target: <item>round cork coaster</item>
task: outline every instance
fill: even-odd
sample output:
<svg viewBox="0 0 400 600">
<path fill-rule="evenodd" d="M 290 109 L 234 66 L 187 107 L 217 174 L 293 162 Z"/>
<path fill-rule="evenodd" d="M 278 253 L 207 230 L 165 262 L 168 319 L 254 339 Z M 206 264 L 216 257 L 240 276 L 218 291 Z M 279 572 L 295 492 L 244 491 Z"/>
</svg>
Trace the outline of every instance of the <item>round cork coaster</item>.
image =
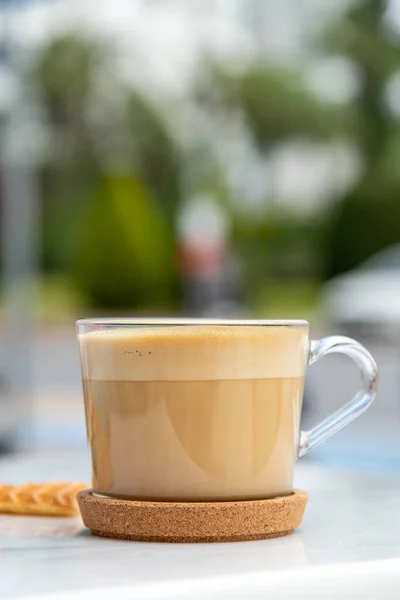
<svg viewBox="0 0 400 600">
<path fill-rule="evenodd" d="M 262 539 L 286 536 L 301 524 L 308 498 L 308 494 L 304 491 L 296 490 L 288 496 L 264 500 L 213 502 L 168 502 L 136 501 L 102 498 L 93 495 L 89 489 L 78 493 L 78 502 L 84 524 L 96 535 L 112 538 L 142 541 L 167 542 L 226 542 Z"/>
</svg>

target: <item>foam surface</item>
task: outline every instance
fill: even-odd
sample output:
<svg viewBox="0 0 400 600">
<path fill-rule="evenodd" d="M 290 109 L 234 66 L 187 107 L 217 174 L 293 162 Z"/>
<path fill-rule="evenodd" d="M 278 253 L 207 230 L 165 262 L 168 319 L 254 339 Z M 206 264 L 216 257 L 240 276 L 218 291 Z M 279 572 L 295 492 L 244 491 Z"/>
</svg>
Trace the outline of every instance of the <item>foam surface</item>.
<svg viewBox="0 0 400 600">
<path fill-rule="evenodd" d="M 234 326 L 202 325 L 196 326 L 184 326 L 113 328 L 95 331 L 79 335 L 79 339 L 84 378 L 113 381 L 175 381 L 296 377 L 304 375 L 308 349 L 308 326 L 258 326 L 238 325 Z"/>
</svg>

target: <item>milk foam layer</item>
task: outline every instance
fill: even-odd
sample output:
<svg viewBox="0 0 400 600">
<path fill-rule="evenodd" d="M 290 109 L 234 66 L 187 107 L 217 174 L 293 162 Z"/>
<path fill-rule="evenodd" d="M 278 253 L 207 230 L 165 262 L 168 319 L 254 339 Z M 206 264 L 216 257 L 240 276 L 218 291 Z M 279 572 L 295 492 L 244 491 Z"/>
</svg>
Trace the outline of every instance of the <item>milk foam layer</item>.
<svg viewBox="0 0 400 600">
<path fill-rule="evenodd" d="M 277 378 L 282 377 L 300 377 L 304 375 L 308 349 L 308 328 L 304 326 L 250 326 L 187 325 L 164 327 L 111 328 L 79 335 L 83 374 L 84 379 L 111 381 L 191 381 Z"/>
</svg>

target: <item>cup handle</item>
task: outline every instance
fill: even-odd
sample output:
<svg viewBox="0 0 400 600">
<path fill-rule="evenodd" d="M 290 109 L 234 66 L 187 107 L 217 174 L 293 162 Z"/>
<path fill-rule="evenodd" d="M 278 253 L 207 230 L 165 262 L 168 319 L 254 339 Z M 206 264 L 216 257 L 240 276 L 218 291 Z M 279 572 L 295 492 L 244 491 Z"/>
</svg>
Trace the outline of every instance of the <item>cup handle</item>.
<svg viewBox="0 0 400 600">
<path fill-rule="evenodd" d="M 332 336 L 317 340 L 310 340 L 308 364 L 311 365 L 321 358 L 332 353 L 338 353 L 347 355 L 357 364 L 361 372 L 362 388 L 356 394 L 351 401 L 328 417 L 309 431 L 301 431 L 297 457 L 305 455 L 308 451 L 351 422 L 366 411 L 376 396 L 378 376 L 378 369 L 375 361 L 369 352 L 359 343 L 351 338 L 340 336 Z"/>
</svg>

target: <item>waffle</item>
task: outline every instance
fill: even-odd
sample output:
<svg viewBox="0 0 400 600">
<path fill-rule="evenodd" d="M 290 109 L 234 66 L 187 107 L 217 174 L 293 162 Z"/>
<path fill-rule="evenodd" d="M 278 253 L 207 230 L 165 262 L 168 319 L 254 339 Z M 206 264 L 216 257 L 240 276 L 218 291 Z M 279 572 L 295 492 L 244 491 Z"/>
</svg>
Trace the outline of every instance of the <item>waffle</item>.
<svg viewBox="0 0 400 600">
<path fill-rule="evenodd" d="M 77 493 L 88 487 L 87 484 L 59 482 L 51 482 L 53 483 L 13 485 L 0 485 L 0 513 L 7 513 L 24 515 L 61 516 L 76 516 L 79 512 L 76 497 Z"/>
</svg>

